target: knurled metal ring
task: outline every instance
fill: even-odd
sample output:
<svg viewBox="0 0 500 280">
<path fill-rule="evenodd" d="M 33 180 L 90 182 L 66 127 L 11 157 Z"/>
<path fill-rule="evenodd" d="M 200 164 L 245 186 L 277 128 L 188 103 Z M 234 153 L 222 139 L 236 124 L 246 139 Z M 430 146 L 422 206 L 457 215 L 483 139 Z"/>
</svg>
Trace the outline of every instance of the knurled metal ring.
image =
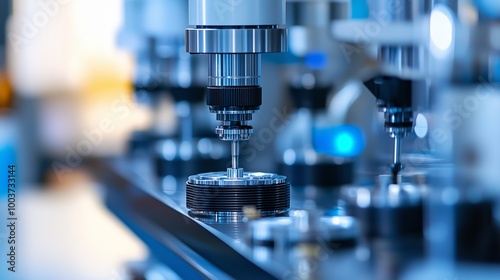
<svg viewBox="0 0 500 280">
<path fill-rule="evenodd" d="M 229 128 L 222 126 L 218 126 L 215 131 L 221 140 L 228 141 L 244 141 L 248 140 L 253 132 L 253 128 L 250 127 L 250 126 L 238 128 Z"/>
<path fill-rule="evenodd" d="M 413 132 L 413 128 L 410 123 L 410 126 L 390 126 L 386 124 L 385 127 L 385 131 L 391 135 L 391 137 L 405 137 L 409 135 Z"/>
</svg>

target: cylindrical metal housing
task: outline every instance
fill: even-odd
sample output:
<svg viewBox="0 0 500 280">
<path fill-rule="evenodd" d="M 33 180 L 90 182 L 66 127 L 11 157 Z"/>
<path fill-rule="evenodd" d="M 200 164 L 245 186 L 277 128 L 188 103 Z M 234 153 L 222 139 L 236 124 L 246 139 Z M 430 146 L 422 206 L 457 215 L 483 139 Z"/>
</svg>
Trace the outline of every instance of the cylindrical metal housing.
<svg viewBox="0 0 500 280">
<path fill-rule="evenodd" d="M 193 26 L 251 26 L 274 25 L 286 25 L 286 0 L 189 0 L 189 24 Z"/>
<path fill-rule="evenodd" d="M 209 54 L 209 78 L 207 98 L 207 104 L 212 112 L 217 114 L 217 119 L 223 121 L 222 125 L 217 127 L 216 132 L 220 139 L 230 141 L 239 141 L 248 140 L 254 129 L 246 123 L 252 118 L 251 114 L 259 110 L 262 101 L 260 53 L 283 52 L 287 51 L 287 30 L 281 26 L 286 25 L 286 0 L 189 0 L 190 28 L 186 29 L 186 51 L 192 54 Z"/>
<path fill-rule="evenodd" d="M 391 71 L 403 77 L 410 79 L 414 78 L 414 71 L 410 70 L 413 69 L 417 70 L 420 69 L 424 66 L 424 51 L 421 47 L 407 46 L 384 46 L 379 49 L 378 54 L 378 59 L 388 65 L 391 65 Z"/>
<path fill-rule="evenodd" d="M 209 73 L 208 71 L 209 78 L 208 87 L 246 86 L 258 86 L 261 82 L 261 63 L 260 54 L 210 54 L 209 57 Z"/>
<path fill-rule="evenodd" d="M 371 21 L 374 26 L 383 26 L 395 23 L 411 22 L 419 19 L 426 14 L 429 13 L 433 3 L 429 0 L 407 0 L 403 1 L 399 0 L 368 0 Z M 423 47 L 405 45 L 399 46 L 380 46 L 378 52 L 378 58 L 385 66 L 388 75 L 394 75 L 410 79 L 418 78 L 424 75 L 425 63 L 425 53 Z"/>
<path fill-rule="evenodd" d="M 368 0 L 368 2 L 370 13 L 370 17 L 375 20 L 383 22 L 391 22 L 412 21 L 417 19 L 424 14 L 430 11 L 433 1 L 429 0 Z"/>
</svg>

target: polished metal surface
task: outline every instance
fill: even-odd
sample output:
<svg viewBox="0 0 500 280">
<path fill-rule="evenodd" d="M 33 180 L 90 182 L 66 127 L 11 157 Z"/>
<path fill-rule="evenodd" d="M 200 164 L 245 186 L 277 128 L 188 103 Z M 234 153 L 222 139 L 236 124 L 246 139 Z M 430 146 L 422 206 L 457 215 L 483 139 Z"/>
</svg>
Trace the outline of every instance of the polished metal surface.
<svg viewBox="0 0 500 280">
<path fill-rule="evenodd" d="M 208 60 L 209 66 L 209 70 L 208 74 L 209 78 L 208 82 L 208 86 L 213 87 L 224 87 L 247 86 L 257 86 L 261 84 L 261 61 L 260 54 L 210 54 Z"/>
<path fill-rule="evenodd" d="M 237 170 L 239 169 L 239 159 L 240 149 L 240 145 L 239 141 L 232 141 L 231 146 L 232 165 L 232 168 L 230 169 Z M 229 176 L 229 169 L 228 171 L 228 177 L 232 177 L 234 176 Z"/>
<path fill-rule="evenodd" d="M 288 181 L 285 176 L 270 173 L 256 172 L 245 172 L 242 177 L 235 178 L 231 178 L 227 176 L 227 172 L 209 172 L 211 173 L 206 173 L 195 175 L 189 177 L 187 182 L 195 185 L 211 187 L 212 186 L 240 186 L 244 185 L 249 186 L 268 186 L 272 187 L 274 185 L 287 183 Z"/>
<path fill-rule="evenodd" d="M 186 51 L 193 54 L 240 53 L 262 53 L 287 52 L 287 30 L 283 28 L 274 27 L 263 29 L 222 29 L 204 28 L 200 29 L 190 28 L 186 29 Z"/>
</svg>

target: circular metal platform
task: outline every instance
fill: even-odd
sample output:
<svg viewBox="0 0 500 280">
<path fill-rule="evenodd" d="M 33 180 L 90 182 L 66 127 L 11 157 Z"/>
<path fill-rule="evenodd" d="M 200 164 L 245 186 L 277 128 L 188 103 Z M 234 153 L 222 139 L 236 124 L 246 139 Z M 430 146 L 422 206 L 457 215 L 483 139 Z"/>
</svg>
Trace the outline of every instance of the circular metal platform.
<svg viewBox="0 0 500 280">
<path fill-rule="evenodd" d="M 186 184 L 186 205 L 192 215 L 215 216 L 239 216 L 243 215 L 243 207 L 253 207 L 260 212 L 260 216 L 273 216 L 282 214 L 287 212 L 290 206 L 290 185 L 286 177 L 276 174 L 256 172 L 245 172 L 242 177 L 232 178 L 227 176 L 228 172 L 211 172 L 190 176 Z"/>
</svg>

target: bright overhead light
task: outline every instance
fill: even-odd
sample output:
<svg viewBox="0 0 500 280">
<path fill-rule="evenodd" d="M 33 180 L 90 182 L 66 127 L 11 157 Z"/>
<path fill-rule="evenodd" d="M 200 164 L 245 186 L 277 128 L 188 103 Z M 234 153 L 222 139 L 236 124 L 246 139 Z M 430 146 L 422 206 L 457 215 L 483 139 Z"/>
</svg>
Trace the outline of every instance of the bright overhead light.
<svg viewBox="0 0 500 280">
<path fill-rule="evenodd" d="M 454 40 L 454 25 L 452 16 L 448 8 L 442 5 L 438 5 L 432 10 L 430 18 L 430 32 L 431 52 L 435 55 L 441 56 L 449 52 L 450 49 Z"/>
</svg>

